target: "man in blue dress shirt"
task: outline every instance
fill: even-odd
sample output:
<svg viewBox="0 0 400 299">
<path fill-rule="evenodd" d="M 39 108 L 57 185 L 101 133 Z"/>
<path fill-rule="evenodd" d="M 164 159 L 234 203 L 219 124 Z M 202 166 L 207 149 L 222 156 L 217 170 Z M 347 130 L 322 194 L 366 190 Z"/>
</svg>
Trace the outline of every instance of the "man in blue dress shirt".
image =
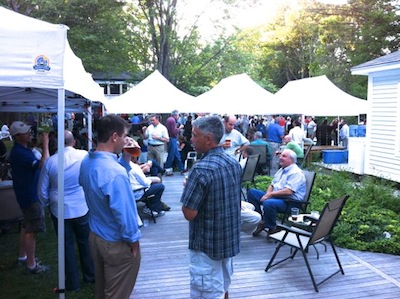
<svg viewBox="0 0 400 299">
<path fill-rule="evenodd" d="M 128 299 L 134 287 L 139 269 L 141 259 L 139 241 L 141 234 L 138 225 L 138 217 L 135 200 L 126 169 L 117 162 L 117 154 L 121 153 L 125 143 L 125 139 L 130 125 L 118 115 L 107 115 L 100 119 L 97 125 L 98 137 L 98 145 L 95 151 L 90 152 L 82 162 L 80 172 L 79 183 L 83 187 L 87 203 L 89 208 L 90 246 L 95 269 L 95 298 L 121 298 Z"/>
</svg>

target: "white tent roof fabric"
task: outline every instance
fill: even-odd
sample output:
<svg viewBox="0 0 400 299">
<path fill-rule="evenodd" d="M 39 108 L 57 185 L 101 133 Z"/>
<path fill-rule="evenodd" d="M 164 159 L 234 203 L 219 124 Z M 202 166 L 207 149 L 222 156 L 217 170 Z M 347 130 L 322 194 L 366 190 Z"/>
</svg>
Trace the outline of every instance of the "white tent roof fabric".
<svg viewBox="0 0 400 299">
<path fill-rule="evenodd" d="M 196 112 L 192 110 L 195 101 L 195 97 L 185 93 L 177 88 L 171 83 L 157 70 L 156 70 L 138 84 L 120 96 L 116 96 L 109 99 L 105 102 L 107 113 L 160 113 L 170 113 L 176 109 L 180 112 Z"/>
<path fill-rule="evenodd" d="M 87 101 L 76 95 L 80 95 L 91 101 L 105 102 L 103 89 L 99 86 L 85 70 L 80 59 L 72 52 L 67 39 L 67 26 L 51 24 L 19 14 L 0 6 L 0 112 L 57 112 L 58 88 L 64 88 L 66 92 L 66 110 L 77 111 L 86 111 L 84 105 Z"/>
<path fill-rule="evenodd" d="M 68 94 L 65 89 L 73 93 L 78 93 L 89 100 L 96 101 L 104 101 L 103 89 L 91 79 L 90 75 L 86 73 L 80 59 L 75 56 L 69 46 L 67 39 L 67 27 L 63 25 L 55 25 L 31 18 L 0 7 L 0 112 L 24 111 L 35 112 L 44 110 L 48 112 L 57 112 L 60 119 L 64 116 L 65 108 L 69 102 Z M 58 224 L 59 289 L 65 289 L 64 240 L 64 225 L 61 217 Z M 58 201 L 58 215 L 64 215 L 64 172 L 59 170 L 58 177 L 59 186 Z M 59 155 L 58 164 L 58 169 L 64 169 L 64 135 L 59 133 L 57 142 Z M 77 104 L 75 111 L 86 110 L 86 99 L 74 97 L 73 101 Z M 60 133 L 64 130 L 64 122 L 58 122 L 58 129 Z M 60 298 L 65 298 L 64 293 L 59 293 Z"/>
<path fill-rule="evenodd" d="M 208 112 L 220 114 L 246 114 L 250 115 L 255 114 L 263 114 L 268 113 L 268 107 L 270 102 L 272 102 L 273 94 L 263 88 L 250 78 L 247 74 L 243 73 L 243 74 L 234 75 L 223 79 L 209 91 L 202 94 L 197 97 L 196 109 L 195 112 Z"/>
<path fill-rule="evenodd" d="M 288 82 L 285 86 L 276 93 L 270 106 L 270 114 L 302 114 L 312 116 L 353 116 L 367 113 L 368 106 L 368 102 L 350 95 L 341 90 L 335 85 L 325 76 L 316 77 L 301 79 Z"/>
</svg>

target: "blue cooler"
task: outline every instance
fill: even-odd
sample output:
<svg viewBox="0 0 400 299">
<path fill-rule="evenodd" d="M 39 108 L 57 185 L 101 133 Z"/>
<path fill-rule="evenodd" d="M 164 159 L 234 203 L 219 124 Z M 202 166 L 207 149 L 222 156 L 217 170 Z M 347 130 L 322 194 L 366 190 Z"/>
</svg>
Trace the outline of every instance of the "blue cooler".
<svg viewBox="0 0 400 299">
<path fill-rule="evenodd" d="M 359 125 L 358 128 L 358 137 L 365 137 L 366 135 L 366 125 Z"/>
<path fill-rule="evenodd" d="M 358 125 L 350 125 L 349 128 L 349 136 L 352 137 L 358 137 Z"/>
<path fill-rule="evenodd" d="M 323 163 L 326 164 L 337 164 L 348 163 L 348 150 L 324 150 L 322 151 L 322 155 Z"/>
</svg>

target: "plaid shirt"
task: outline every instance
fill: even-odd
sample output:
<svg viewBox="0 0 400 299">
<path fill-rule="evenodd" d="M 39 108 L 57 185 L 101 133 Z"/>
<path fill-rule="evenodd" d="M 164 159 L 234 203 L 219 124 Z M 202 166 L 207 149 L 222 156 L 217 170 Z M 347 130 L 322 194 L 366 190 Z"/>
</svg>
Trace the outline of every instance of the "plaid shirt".
<svg viewBox="0 0 400 299">
<path fill-rule="evenodd" d="M 240 226 L 241 222 L 240 215 L 241 168 L 238 162 L 224 152 L 221 147 L 217 147 L 208 151 L 201 160 L 194 164 L 190 174 L 181 198 L 181 202 L 186 207 L 198 211 L 196 218 L 189 225 L 189 249 L 203 252 L 213 259 L 221 259 L 235 256 L 239 253 L 240 231 Z"/>
</svg>

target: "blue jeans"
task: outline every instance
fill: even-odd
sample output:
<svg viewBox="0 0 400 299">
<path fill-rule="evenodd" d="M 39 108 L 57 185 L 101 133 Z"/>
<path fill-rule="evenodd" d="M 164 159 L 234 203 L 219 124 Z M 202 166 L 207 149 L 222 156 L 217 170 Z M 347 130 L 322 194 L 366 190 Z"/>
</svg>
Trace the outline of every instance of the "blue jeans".
<svg viewBox="0 0 400 299">
<path fill-rule="evenodd" d="M 181 159 L 181 155 L 178 149 L 178 147 L 177 138 L 171 137 L 169 138 L 168 147 L 168 156 L 166 162 L 164 166 L 165 169 L 169 168 L 173 168 L 174 162 L 176 163 L 178 168 L 182 171 L 184 170 L 184 167 Z"/>
<path fill-rule="evenodd" d="M 81 267 L 84 282 L 94 283 L 94 266 L 90 251 L 89 242 L 89 234 L 88 213 L 81 217 L 64 220 L 65 238 L 65 263 L 66 285 L 66 290 L 76 290 L 80 288 L 80 282 L 76 254 L 75 256 L 75 239 L 77 243 Z M 56 233 L 58 235 L 58 220 L 52 213 L 51 216 Z"/>
<path fill-rule="evenodd" d="M 165 187 L 162 183 L 155 183 L 150 185 L 149 189 L 146 190 L 143 196 L 143 197 L 147 197 L 151 195 L 155 195 L 152 197 L 150 197 L 146 204 L 147 207 L 154 211 L 160 212 L 162 207 L 161 202 L 161 197 L 164 191 Z"/>
<path fill-rule="evenodd" d="M 247 194 L 247 200 L 255 206 L 255 210 L 262 215 L 265 222 L 264 227 L 270 229 L 274 229 L 276 226 L 276 217 L 277 213 L 284 213 L 292 207 L 286 203 L 285 200 L 277 198 L 271 198 L 262 202 L 260 201 L 261 197 L 267 192 L 255 189 L 250 189 Z M 263 206 L 264 216 L 261 210 L 261 204 Z"/>
<path fill-rule="evenodd" d="M 152 167 L 150 169 L 150 175 L 152 176 L 156 176 L 160 173 L 162 174 L 164 171 L 164 169 L 158 164 L 156 160 L 152 159 L 151 162 L 152 160 Z"/>
</svg>

